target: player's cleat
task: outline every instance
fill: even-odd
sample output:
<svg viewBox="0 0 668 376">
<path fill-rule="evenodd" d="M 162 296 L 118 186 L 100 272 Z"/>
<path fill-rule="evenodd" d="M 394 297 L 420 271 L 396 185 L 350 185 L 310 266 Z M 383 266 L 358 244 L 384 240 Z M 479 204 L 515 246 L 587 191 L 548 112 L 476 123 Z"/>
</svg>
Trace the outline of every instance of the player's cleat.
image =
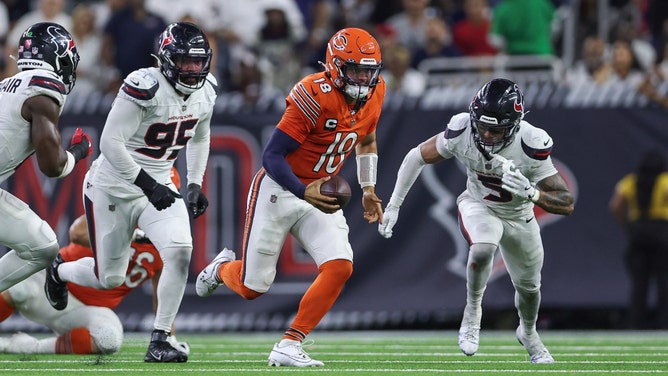
<svg viewBox="0 0 668 376">
<path fill-rule="evenodd" d="M 201 297 L 209 297 L 222 282 L 218 276 L 218 271 L 221 264 L 235 260 L 235 253 L 225 247 L 199 274 L 197 277 L 195 287 L 197 295 Z"/>
<path fill-rule="evenodd" d="M 324 366 L 323 362 L 313 359 L 303 350 L 301 342 L 287 339 L 284 339 L 275 344 L 269 357 L 268 362 L 269 366 L 283 366 L 306 367 Z"/>
<path fill-rule="evenodd" d="M 38 347 L 39 341 L 38 339 L 27 334 L 22 332 L 18 332 L 12 336 L 9 340 L 9 346 L 5 349 L 4 353 L 21 354 L 34 354 L 38 352 Z"/>
<path fill-rule="evenodd" d="M 474 355 L 477 351 L 479 347 L 479 337 L 480 327 L 466 327 L 462 326 L 459 330 L 458 339 L 458 343 L 461 350 L 465 355 L 470 356 Z"/>
<path fill-rule="evenodd" d="M 481 309 L 475 309 L 471 308 L 467 305 L 465 309 L 458 335 L 458 343 L 461 350 L 465 355 L 470 356 L 474 355 L 477 351 L 479 347 L 479 340 L 481 316 Z"/>
<path fill-rule="evenodd" d="M 527 337 L 520 324 L 516 331 L 516 335 L 518 340 L 526 349 L 530 356 L 531 363 L 542 364 L 550 364 L 555 362 L 553 358 L 547 349 L 542 342 L 540 338 L 537 333 L 533 333 L 535 334 Z"/>
<path fill-rule="evenodd" d="M 66 308 L 68 303 L 68 293 L 67 284 L 61 280 L 58 274 L 58 268 L 64 261 L 59 253 L 52 263 L 46 269 L 46 275 L 44 289 L 47 299 L 51 306 L 57 310 L 62 310 Z"/>
<path fill-rule="evenodd" d="M 189 356 L 183 352 L 176 349 L 169 343 L 167 339 L 169 334 L 161 330 L 153 330 L 148 349 L 144 359 L 145 362 L 186 362 Z"/>
</svg>

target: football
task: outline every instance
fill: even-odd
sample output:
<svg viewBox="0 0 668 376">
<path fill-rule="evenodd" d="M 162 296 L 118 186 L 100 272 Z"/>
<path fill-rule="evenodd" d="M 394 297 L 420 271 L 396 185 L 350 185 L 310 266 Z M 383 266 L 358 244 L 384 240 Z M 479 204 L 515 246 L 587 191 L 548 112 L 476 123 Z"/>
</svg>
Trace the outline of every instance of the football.
<svg viewBox="0 0 668 376">
<path fill-rule="evenodd" d="M 320 188 L 320 193 L 324 195 L 337 198 L 338 202 L 337 202 L 342 208 L 347 205 L 351 198 L 351 188 L 348 182 L 342 177 L 337 175 L 331 177 L 331 179 L 323 183 Z"/>
</svg>

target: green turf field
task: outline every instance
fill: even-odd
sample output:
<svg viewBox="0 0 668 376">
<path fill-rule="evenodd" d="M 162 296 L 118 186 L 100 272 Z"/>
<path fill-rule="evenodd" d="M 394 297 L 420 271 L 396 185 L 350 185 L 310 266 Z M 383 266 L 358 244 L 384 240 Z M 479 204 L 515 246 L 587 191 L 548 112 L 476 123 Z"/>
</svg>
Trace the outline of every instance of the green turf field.
<svg viewBox="0 0 668 376">
<path fill-rule="evenodd" d="M 189 374 L 198 375 L 261 375 L 269 373 L 307 375 L 499 375 L 651 375 L 668 374 L 668 332 L 597 331 L 583 332 L 543 331 L 541 336 L 557 362 L 551 365 L 531 365 L 527 354 L 510 331 L 482 331 L 479 353 L 471 357 L 464 356 L 457 347 L 456 331 L 445 331 L 313 332 L 310 337 L 316 343 L 306 350 L 315 358 L 325 362 L 325 367 L 305 369 L 267 367 L 268 352 L 281 333 L 261 334 L 224 333 L 217 335 L 181 334 L 178 339 L 188 341 L 191 347 L 189 362 L 178 364 L 149 364 L 142 361 L 148 341 L 148 334 L 128 334 L 120 353 L 110 356 L 0 355 L 0 375 L 171 375 Z"/>
</svg>

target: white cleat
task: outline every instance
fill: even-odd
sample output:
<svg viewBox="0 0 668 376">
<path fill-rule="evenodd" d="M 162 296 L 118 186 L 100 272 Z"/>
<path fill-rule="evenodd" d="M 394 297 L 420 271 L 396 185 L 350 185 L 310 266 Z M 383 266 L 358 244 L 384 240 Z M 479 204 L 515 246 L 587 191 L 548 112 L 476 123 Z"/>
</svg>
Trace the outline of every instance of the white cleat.
<svg viewBox="0 0 668 376">
<path fill-rule="evenodd" d="M 227 248 L 224 248 L 199 274 L 197 277 L 195 286 L 197 295 L 201 297 L 209 297 L 222 282 L 218 277 L 218 271 L 221 264 L 235 260 L 235 253 Z"/>
<path fill-rule="evenodd" d="M 465 355 L 470 356 L 474 355 L 477 351 L 479 347 L 479 341 L 481 317 L 481 308 L 472 308 L 468 304 L 465 308 L 462 321 L 460 327 L 458 337 L 458 343 L 461 350 Z"/>
<path fill-rule="evenodd" d="M 323 362 L 313 359 L 303 350 L 301 342 L 287 339 L 284 339 L 275 344 L 269 356 L 268 365 L 273 366 L 283 366 L 306 367 L 324 366 Z"/>
<path fill-rule="evenodd" d="M 479 339 L 480 327 L 475 327 L 471 326 L 467 327 L 462 326 L 459 330 L 458 340 L 459 346 L 461 350 L 465 355 L 470 356 L 474 355 L 477 351 L 479 347 Z"/>
<path fill-rule="evenodd" d="M 547 349 L 542 342 L 540 338 L 537 333 L 531 336 L 526 336 L 520 324 L 516 331 L 516 335 L 518 340 L 525 348 L 529 354 L 531 363 L 540 364 L 551 364 L 555 362 L 553 358 Z"/>
</svg>

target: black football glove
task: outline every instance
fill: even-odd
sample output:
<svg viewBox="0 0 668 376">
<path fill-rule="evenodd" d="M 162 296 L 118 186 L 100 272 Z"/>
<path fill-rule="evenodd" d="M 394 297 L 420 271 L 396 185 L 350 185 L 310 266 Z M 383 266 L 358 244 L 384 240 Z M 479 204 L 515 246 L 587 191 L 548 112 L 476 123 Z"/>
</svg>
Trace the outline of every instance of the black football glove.
<svg viewBox="0 0 668 376">
<path fill-rule="evenodd" d="M 196 218 L 203 214 L 207 208 L 209 203 L 206 197 L 201 190 L 200 185 L 192 183 L 187 186 L 187 195 L 188 207 L 194 218 Z"/>
<path fill-rule="evenodd" d="M 163 210 L 171 206 L 175 202 L 176 198 L 183 198 L 180 194 L 176 193 L 166 186 L 158 183 L 142 169 L 133 183 L 140 187 L 151 203 L 158 211 Z"/>
</svg>

